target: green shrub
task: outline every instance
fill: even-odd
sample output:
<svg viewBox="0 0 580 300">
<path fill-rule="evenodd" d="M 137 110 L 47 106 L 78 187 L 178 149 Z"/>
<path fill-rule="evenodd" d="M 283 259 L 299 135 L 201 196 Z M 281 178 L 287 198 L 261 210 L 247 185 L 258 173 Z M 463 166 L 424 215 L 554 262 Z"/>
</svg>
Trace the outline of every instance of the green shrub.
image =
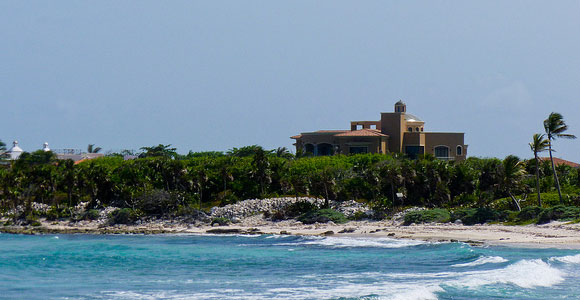
<svg viewBox="0 0 580 300">
<path fill-rule="evenodd" d="M 50 208 L 46 213 L 46 219 L 50 221 L 53 221 L 59 219 L 60 217 L 59 211 L 53 206 L 54 207 L 50 207 Z"/>
<path fill-rule="evenodd" d="M 572 220 L 576 219 L 580 217 L 580 207 L 558 205 L 551 208 L 547 208 L 542 210 L 538 217 L 538 224 L 542 224 L 547 223 L 553 220 L 561 220 L 563 221 L 568 220 Z"/>
<path fill-rule="evenodd" d="M 522 209 L 518 214 L 517 218 L 521 220 L 529 220 L 538 218 L 538 217 L 543 210 L 543 209 L 537 206 L 529 206 L 522 208 Z"/>
<path fill-rule="evenodd" d="M 109 222 L 111 225 L 118 224 L 132 224 L 139 219 L 140 215 L 141 214 L 137 211 L 129 208 L 123 208 L 114 211 L 110 213 L 109 218 Z"/>
<path fill-rule="evenodd" d="M 280 210 L 275 211 L 271 213 L 265 212 L 265 216 L 270 218 L 271 220 L 276 221 L 285 220 L 297 217 L 309 212 L 316 210 L 319 208 L 314 204 L 308 201 L 298 201 L 291 204 Z"/>
<path fill-rule="evenodd" d="M 451 218 L 449 211 L 445 209 L 432 209 L 428 210 L 413 211 L 408 213 L 404 216 L 404 225 L 408 225 L 414 223 L 418 224 L 423 223 L 428 223 L 433 222 L 442 223 L 449 222 Z"/>
<path fill-rule="evenodd" d="M 214 218 L 211 222 L 211 225 L 218 224 L 220 226 L 224 226 L 230 224 L 231 222 L 228 218 L 222 217 L 216 217 L 218 218 Z"/>
<path fill-rule="evenodd" d="M 491 221 L 497 221 L 507 218 L 507 212 L 503 213 L 494 209 L 488 208 L 468 208 L 466 209 L 458 209 L 452 213 L 452 220 L 456 220 L 460 219 L 463 224 L 467 225 L 482 224 Z"/>
<path fill-rule="evenodd" d="M 100 214 L 99 210 L 95 209 L 91 209 L 89 210 L 84 212 L 82 216 L 82 219 L 85 220 L 95 220 L 99 219 L 100 215 Z"/>
<path fill-rule="evenodd" d="M 353 220 L 358 221 L 368 219 L 369 217 L 365 212 L 361 211 L 358 211 L 353 214 L 353 215 L 348 218 L 349 220 Z"/>
<path fill-rule="evenodd" d="M 143 194 L 136 199 L 136 203 L 138 208 L 148 215 L 153 215 L 158 216 L 163 215 L 176 210 L 179 203 L 177 196 L 171 193 L 164 190 L 153 190 Z"/>
<path fill-rule="evenodd" d="M 322 223 L 326 223 L 330 221 L 335 223 L 340 224 L 348 222 L 348 219 L 341 213 L 332 209 L 321 209 L 319 210 L 313 210 L 306 213 L 298 217 L 298 220 L 305 224 Z"/>
</svg>

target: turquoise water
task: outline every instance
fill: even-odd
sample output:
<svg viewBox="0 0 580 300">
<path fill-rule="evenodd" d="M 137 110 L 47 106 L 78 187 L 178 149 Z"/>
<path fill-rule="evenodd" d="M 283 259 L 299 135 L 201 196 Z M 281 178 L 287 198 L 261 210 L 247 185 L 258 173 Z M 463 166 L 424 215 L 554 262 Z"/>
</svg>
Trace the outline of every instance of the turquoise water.
<svg viewBox="0 0 580 300">
<path fill-rule="evenodd" d="M 232 236 L 172 235 L 143 236 L 57 235 L 32 236 L 0 234 L 0 299 L 580 299 L 580 250 L 530 249 L 503 247 L 474 247 L 460 243 L 433 243 L 383 238 L 308 237 L 290 236 Z"/>
</svg>

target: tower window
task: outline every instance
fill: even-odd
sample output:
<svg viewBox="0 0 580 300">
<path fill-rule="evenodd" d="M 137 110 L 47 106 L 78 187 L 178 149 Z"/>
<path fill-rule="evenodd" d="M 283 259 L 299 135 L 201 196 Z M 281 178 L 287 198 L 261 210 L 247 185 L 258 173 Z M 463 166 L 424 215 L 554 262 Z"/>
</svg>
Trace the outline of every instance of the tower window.
<svg viewBox="0 0 580 300">
<path fill-rule="evenodd" d="M 412 127 L 408 127 L 408 131 L 411 132 L 413 131 Z"/>
<path fill-rule="evenodd" d="M 457 146 L 456 150 L 456 154 L 459 156 L 463 155 L 462 152 L 462 148 L 461 146 Z"/>
</svg>

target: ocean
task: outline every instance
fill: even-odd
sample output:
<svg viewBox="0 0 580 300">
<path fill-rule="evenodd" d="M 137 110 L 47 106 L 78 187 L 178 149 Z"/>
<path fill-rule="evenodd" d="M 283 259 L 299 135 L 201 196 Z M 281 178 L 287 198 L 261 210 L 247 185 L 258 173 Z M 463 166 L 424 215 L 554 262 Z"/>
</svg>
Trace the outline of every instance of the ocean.
<svg viewBox="0 0 580 300">
<path fill-rule="evenodd" d="M 267 299 L 532 299 L 580 299 L 580 250 L 481 246 L 472 246 L 462 243 L 435 243 L 384 238 L 324 237 L 261 235 L 41 235 L 35 236 L 0 234 L 0 299 Z"/>
</svg>

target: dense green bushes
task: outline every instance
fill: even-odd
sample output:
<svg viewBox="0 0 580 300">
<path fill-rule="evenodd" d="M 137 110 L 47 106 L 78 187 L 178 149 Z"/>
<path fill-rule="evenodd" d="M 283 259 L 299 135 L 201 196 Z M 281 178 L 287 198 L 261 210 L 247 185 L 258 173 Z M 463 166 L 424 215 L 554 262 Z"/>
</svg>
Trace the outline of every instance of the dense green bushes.
<svg viewBox="0 0 580 300">
<path fill-rule="evenodd" d="M 449 222 L 451 218 L 449 211 L 445 209 L 433 209 L 429 210 L 421 210 L 408 212 L 404 217 L 404 225 L 409 225 L 413 223 L 419 224 L 422 223 L 432 223 L 430 222 L 442 223 Z"/>
<path fill-rule="evenodd" d="M 558 205 L 554 207 L 542 209 L 542 210 L 538 215 L 538 223 L 540 224 L 547 223 L 553 220 L 560 220 L 567 221 L 574 220 L 580 218 L 580 207 L 567 207 Z"/>
<path fill-rule="evenodd" d="M 461 220 L 463 224 L 468 225 L 480 224 L 488 222 L 499 221 L 505 219 L 505 213 L 489 208 L 469 208 L 465 209 L 459 209 L 454 211 L 452 215 L 452 221 Z"/>
<path fill-rule="evenodd" d="M 535 206 L 524 207 L 521 211 L 515 211 L 505 210 L 501 211 L 489 208 L 472 208 L 456 209 L 450 213 L 444 209 L 438 209 L 411 211 L 404 216 L 404 225 L 437 222 L 437 223 L 452 222 L 460 219 L 464 225 L 482 224 L 492 222 L 507 222 L 510 224 L 528 224 L 532 223 L 543 224 L 552 221 L 571 221 L 580 220 L 580 207 L 574 206 L 565 206 L 559 205 L 548 208 L 542 208 Z"/>
<path fill-rule="evenodd" d="M 123 208 L 114 211 L 110 213 L 109 218 L 109 224 L 113 225 L 116 224 L 132 224 L 136 222 L 142 215 L 141 213 L 132 209 L 128 208 Z"/>
<path fill-rule="evenodd" d="M 397 207 L 406 206 L 442 207 L 452 210 L 456 208 L 490 208 L 500 211 L 516 209 L 508 193 L 529 195 L 523 207 L 537 204 L 533 193 L 536 186 L 532 177 L 511 178 L 508 184 L 505 177 L 506 165 L 499 159 L 470 158 L 462 162 L 441 161 L 427 155 L 414 161 L 399 155 L 363 154 L 348 156 L 305 157 L 295 158 L 283 151 L 267 151 L 257 146 L 234 149 L 228 153 L 210 152 L 183 156 L 175 155 L 167 145 L 150 148 L 150 155 L 127 161 L 118 156 L 100 158 L 75 165 L 70 161 L 59 161 L 50 153 L 40 152 L 29 153 L 10 165 L 0 167 L 0 210 L 7 211 L 20 205 L 30 210 L 30 202 L 45 203 L 59 208 L 50 218 L 62 218 L 62 208 L 71 208 L 82 202 L 89 202 L 89 209 L 111 206 L 130 209 L 152 216 L 170 216 L 181 210 L 206 209 L 212 206 L 230 204 L 243 199 L 260 198 L 275 195 L 307 195 L 336 200 L 364 199 L 381 216 Z M 564 205 L 579 205 L 580 184 L 577 171 L 564 166 L 558 168 L 564 194 Z M 545 207 L 560 205 L 559 200 L 553 188 L 549 162 L 544 162 L 540 167 L 542 199 Z M 463 218 L 477 222 L 486 216 L 484 211 L 464 212 Z M 305 208 L 296 207 L 298 212 L 286 211 L 278 213 L 280 219 L 296 216 L 305 213 Z M 534 171 L 535 164 L 525 162 L 527 173 Z M 158 155 L 158 151 L 169 151 L 167 155 Z M 402 193 L 404 197 L 398 198 L 396 193 Z"/>
</svg>

